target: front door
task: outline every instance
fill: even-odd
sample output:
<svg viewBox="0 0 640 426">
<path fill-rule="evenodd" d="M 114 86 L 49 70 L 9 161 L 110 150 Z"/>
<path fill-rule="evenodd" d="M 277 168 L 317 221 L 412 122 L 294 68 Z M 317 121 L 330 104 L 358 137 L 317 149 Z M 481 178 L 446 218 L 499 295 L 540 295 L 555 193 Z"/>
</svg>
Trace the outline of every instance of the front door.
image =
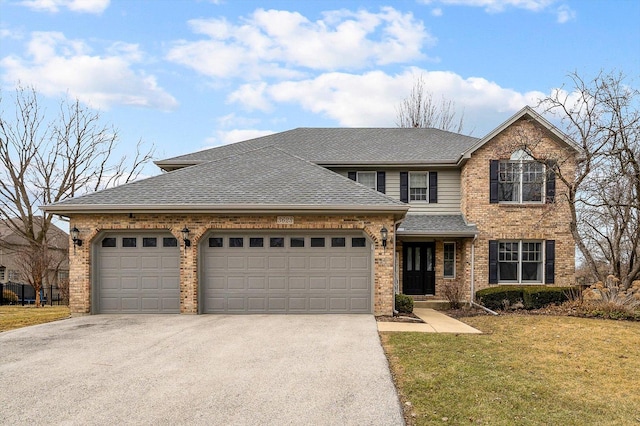
<svg viewBox="0 0 640 426">
<path fill-rule="evenodd" d="M 403 245 L 403 294 L 412 295 L 435 295 L 435 243 L 405 243 Z"/>
</svg>

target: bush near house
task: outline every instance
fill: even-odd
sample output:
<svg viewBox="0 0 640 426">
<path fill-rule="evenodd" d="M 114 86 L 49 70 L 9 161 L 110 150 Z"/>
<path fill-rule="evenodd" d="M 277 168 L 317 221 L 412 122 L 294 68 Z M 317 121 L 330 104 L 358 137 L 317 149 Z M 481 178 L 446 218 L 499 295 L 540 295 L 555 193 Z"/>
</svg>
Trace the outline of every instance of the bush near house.
<svg viewBox="0 0 640 426">
<path fill-rule="evenodd" d="M 476 298 L 481 304 L 490 309 L 504 309 L 521 307 L 527 309 L 538 309 L 546 306 L 550 304 L 559 304 L 568 300 L 567 294 L 573 287 L 526 286 L 509 285 L 505 286 L 490 287 L 476 292 Z"/>
<path fill-rule="evenodd" d="M 17 303 L 19 299 L 15 292 L 11 290 L 7 289 L 3 289 L 3 300 L 5 304 L 12 304 Z"/>
<path fill-rule="evenodd" d="M 396 294 L 395 299 L 395 310 L 401 313 L 412 313 L 414 306 L 413 298 L 409 296 L 402 294 Z"/>
</svg>

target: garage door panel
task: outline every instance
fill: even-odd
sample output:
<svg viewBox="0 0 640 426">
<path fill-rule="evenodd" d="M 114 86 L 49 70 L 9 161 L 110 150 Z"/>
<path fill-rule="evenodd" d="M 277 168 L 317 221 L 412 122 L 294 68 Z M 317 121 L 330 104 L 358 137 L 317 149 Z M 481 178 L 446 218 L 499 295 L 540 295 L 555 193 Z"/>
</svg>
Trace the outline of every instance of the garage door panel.
<svg viewBox="0 0 640 426">
<path fill-rule="evenodd" d="M 180 313 L 179 285 L 179 247 L 164 247 L 163 238 L 170 240 L 175 239 L 168 233 L 157 234 L 128 232 L 107 234 L 100 241 L 96 241 L 97 251 L 97 279 L 95 293 L 97 300 L 97 311 L 103 313 Z M 117 242 L 114 247 L 102 247 L 101 242 L 106 238 Z"/>
<path fill-rule="evenodd" d="M 142 277 L 141 280 L 141 288 L 144 290 L 159 290 L 161 289 L 160 282 L 160 277 L 156 276 L 154 277 Z"/>
<path fill-rule="evenodd" d="M 347 278 L 345 277 L 338 277 L 332 276 L 330 279 L 330 289 L 333 290 L 346 290 L 347 288 Z"/>
<path fill-rule="evenodd" d="M 259 276 L 257 277 L 248 277 L 248 282 L 247 280 L 248 286 L 246 287 L 250 290 L 262 290 L 266 289 L 266 278 L 263 276 Z"/>
<path fill-rule="evenodd" d="M 155 269 L 155 270 L 159 269 L 161 262 L 161 258 L 160 258 L 156 256 L 142 256 L 141 259 L 141 268 L 144 269 Z"/>
<path fill-rule="evenodd" d="M 119 287 L 123 290 L 137 290 L 139 286 L 139 281 L 138 276 L 123 276 L 120 281 L 121 283 L 121 287 Z"/>
<path fill-rule="evenodd" d="M 248 257 L 247 258 L 247 268 L 250 270 L 256 270 L 254 269 L 263 270 L 265 269 L 266 261 L 264 256 L 250 256 Z"/>
<path fill-rule="evenodd" d="M 126 257 L 121 257 L 120 260 L 120 267 L 123 269 L 137 269 L 139 268 L 140 260 L 137 256 L 133 255 L 126 255 Z"/>
<path fill-rule="evenodd" d="M 350 285 L 351 286 L 349 286 L 351 290 L 363 290 L 367 289 L 369 285 L 367 279 L 362 277 L 352 277 L 349 279 Z"/>
<path fill-rule="evenodd" d="M 289 277 L 289 290 L 304 290 L 308 288 L 307 285 L 307 277 Z"/>
<path fill-rule="evenodd" d="M 351 237 L 362 239 L 361 235 L 346 233 L 324 238 L 304 236 L 298 231 L 293 235 L 278 233 L 214 233 L 212 236 L 225 242 L 222 246 L 210 247 L 204 243 L 202 247 L 202 271 L 201 280 L 203 299 L 203 312 L 214 313 L 345 313 L 352 312 L 371 313 L 371 248 L 368 242 L 364 247 L 351 247 Z M 230 239 L 244 240 L 244 247 L 229 247 Z M 280 242 L 284 241 L 284 246 L 271 247 L 271 237 L 278 237 Z M 250 241 L 265 241 L 263 246 L 249 247 Z M 295 239 L 295 246 L 290 245 Z"/>
</svg>

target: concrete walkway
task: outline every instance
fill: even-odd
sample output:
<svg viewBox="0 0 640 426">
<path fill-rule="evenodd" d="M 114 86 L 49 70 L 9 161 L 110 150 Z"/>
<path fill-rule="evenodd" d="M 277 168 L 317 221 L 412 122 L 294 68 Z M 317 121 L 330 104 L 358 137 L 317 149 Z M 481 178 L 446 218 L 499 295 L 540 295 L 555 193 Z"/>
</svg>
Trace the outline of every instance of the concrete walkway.
<svg viewBox="0 0 640 426">
<path fill-rule="evenodd" d="M 436 333 L 480 334 L 480 331 L 472 327 L 446 315 L 433 309 L 421 308 L 415 308 L 413 313 L 424 321 L 424 323 L 386 322 L 377 322 L 378 327 L 378 331 L 399 332 L 413 332 Z"/>
</svg>

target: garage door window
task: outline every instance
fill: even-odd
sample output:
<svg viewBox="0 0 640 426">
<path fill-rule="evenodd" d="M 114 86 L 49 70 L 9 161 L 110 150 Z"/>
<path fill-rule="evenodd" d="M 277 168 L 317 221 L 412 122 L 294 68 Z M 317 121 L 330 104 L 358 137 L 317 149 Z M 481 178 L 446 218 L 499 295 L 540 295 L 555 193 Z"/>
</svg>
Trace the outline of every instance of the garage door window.
<svg viewBox="0 0 640 426">
<path fill-rule="evenodd" d="M 164 237 L 163 240 L 163 247 L 177 247 L 177 239 L 172 237 Z"/>
<path fill-rule="evenodd" d="M 294 248 L 305 247 L 305 241 L 303 237 L 293 237 L 291 238 L 290 239 L 290 247 Z"/>
<path fill-rule="evenodd" d="M 209 238 L 209 247 L 223 247 L 223 238 L 217 237 L 212 237 L 214 238 Z"/>
<path fill-rule="evenodd" d="M 264 245 L 264 239 L 260 237 L 253 237 L 255 238 L 250 238 L 250 247 L 263 247 Z"/>
<path fill-rule="evenodd" d="M 311 238 L 311 247 L 325 247 L 325 239 L 323 238 Z"/>
<path fill-rule="evenodd" d="M 116 247 L 116 238 L 112 237 L 106 237 L 105 239 L 104 237 L 101 243 L 102 247 Z"/>
<path fill-rule="evenodd" d="M 234 238 L 229 238 L 229 247 L 234 248 L 239 248 L 243 247 L 243 245 L 244 239 L 242 238 L 232 237 Z"/>
<path fill-rule="evenodd" d="M 143 240 L 143 247 L 157 247 L 157 238 L 153 237 L 144 237 Z"/>
<path fill-rule="evenodd" d="M 122 240 L 122 247 L 127 248 L 133 248 L 137 247 L 137 239 L 134 237 L 123 237 Z"/>
<path fill-rule="evenodd" d="M 346 245 L 345 243 L 346 239 L 342 237 L 335 237 L 331 239 L 331 246 L 334 247 L 345 247 Z"/>
<path fill-rule="evenodd" d="M 284 238 L 280 237 L 271 237 L 270 240 L 270 247 L 279 248 L 285 247 L 284 246 Z"/>
<path fill-rule="evenodd" d="M 356 238 L 352 238 L 352 247 L 366 247 L 366 239 L 364 238 L 354 237 Z"/>
</svg>

